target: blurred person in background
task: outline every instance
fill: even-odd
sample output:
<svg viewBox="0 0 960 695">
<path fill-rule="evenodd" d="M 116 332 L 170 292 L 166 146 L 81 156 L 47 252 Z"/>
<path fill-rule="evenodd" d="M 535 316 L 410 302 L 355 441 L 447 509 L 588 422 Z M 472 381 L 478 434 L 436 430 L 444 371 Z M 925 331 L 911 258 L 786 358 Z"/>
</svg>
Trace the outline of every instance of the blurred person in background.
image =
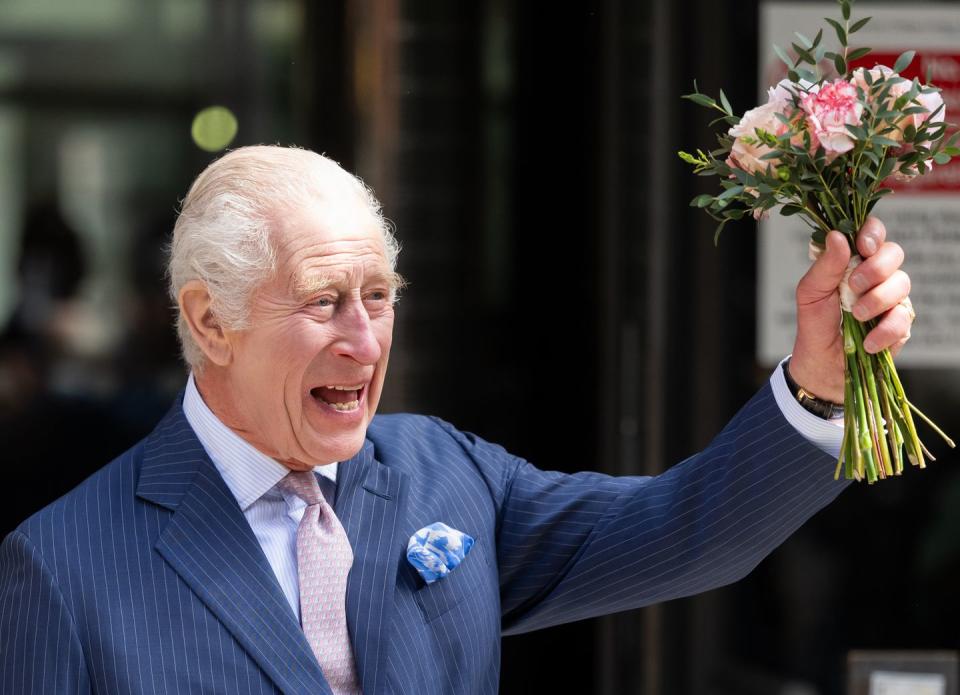
<svg viewBox="0 0 960 695">
<path fill-rule="evenodd" d="M 80 238 L 66 221 L 52 198 L 33 204 L 26 215 L 17 270 L 19 301 L 0 339 L 0 449 L 4 457 L 3 475 L 14 490 L 29 492 L 12 496 L 0 514 L 0 528 L 11 529 L 33 510 L 36 498 L 53 499 L 74 487 L 117 453 L 113 443 L 103 432 L 123 438 L 125 434 L 115 409 L 86 385 L 93 372 L 77 347 L 78 332 L 83 330 L 84 315 L 79 296 L 88 265 Z M 63 461 L 52 474 L 50 466 L 53 461 Z M 71 442 L 65 459 L 64 442 Z"/>
<path fill-rule="evenodd" d="M 798 328 L 793 357 L 742 409 L 705 450 L 654 478 L 615 478 L 596 473 L 566 475 L 542 470 L 436 418 L 413 415 L 375 416 L 392 342 L 394 307 L 402 281 L 394 270 L 399 247 L 369 189 L 334 163 L 306 150 L 248 146 L 212 163 L 192 185 L 176 224 L 169 271 L 184 358 L 190 369 L 185 389 L 153 433 L 64 497 L 21 524 L 0 548 L 0 693 L 81 692 L 493 693 L 499 686 L 500 637 L 689 595 L 737 580 L 846 486 L 832 477 L 842 434 L 828 407 L 817 414 L 800 406 L 790 376 L 825 405 L 843 398 L 838 291 L 850 255 L 838 233 L 829 235 L 826 252 L 797 286 Z M 886 241 L 882 224 L 871 219 L 857 238 L 865 262 L 855 272 L 868 286 L 860 302 L 881 321 L 873 336 L 876 348 L 901 346 L 909 335 L 910 317 L 900 304 L 910 291 L 899 247 Z M 569 408 L 593 409 L 571 364 Z M 564 302 L 564 267 L 543 301 Z M 542 344 L 563 339 L 563 325 Z M 45 468 L 53 473 L 64 465 L 51 458 Z"/>
</svg>

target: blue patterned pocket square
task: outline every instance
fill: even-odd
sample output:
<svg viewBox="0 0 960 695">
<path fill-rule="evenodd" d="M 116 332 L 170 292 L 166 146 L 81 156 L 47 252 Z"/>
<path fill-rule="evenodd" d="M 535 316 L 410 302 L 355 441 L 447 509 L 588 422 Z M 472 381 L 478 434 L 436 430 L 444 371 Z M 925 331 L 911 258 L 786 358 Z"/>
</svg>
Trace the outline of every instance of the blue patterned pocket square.
<svg viewBox="0 0 960 695">
<path fill-rule="evenodd" d="M 407 559 L 419 573 L 426 583 L 430 584 L 444 577 L 457 567 L 473 546 L 474 540 L 471 536 L 452 528 L 441 522 L 435 522 L 419 530 L 410 538 L 407 549 Z"/>
</svg>

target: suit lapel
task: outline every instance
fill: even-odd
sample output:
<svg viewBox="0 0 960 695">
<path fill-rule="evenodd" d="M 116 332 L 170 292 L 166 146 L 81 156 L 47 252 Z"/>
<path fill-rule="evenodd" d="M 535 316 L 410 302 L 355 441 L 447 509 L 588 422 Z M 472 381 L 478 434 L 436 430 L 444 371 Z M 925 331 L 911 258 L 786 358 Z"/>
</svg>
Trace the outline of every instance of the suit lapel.
<svg viewBox="0 0 960 695">
<path fill-rule="evenodd" d="M 251 529 L 231 492 L 207 456 L 186 420 L 178 403 L 170 414 L 144 444 L 144 461 L 138 485 L 138 496 L 173 510 L 170 521 L 160 535 L 155 547 L 182 579 L 221 622 L 266 674 L 286 693 L 330 693 L 319 666 Z"/>
<path fill-rule="evenodd" d="M 404 558 L 407 540 L 402 535 L 407 477 L 402 472 L 389 468 L 375 459 L 373 443 L 367 441 L 360 453 L 349 461 L 341 463 L 338 469 L 336 512 L 348 535 L 354 552 L 354 563 L 348 580 L 347 595 L 347 621 L 363 692 L 371 694 L 386 692 L 386 651 L 393 623 L 394 601 L 398 570 Z"/>
</svg>

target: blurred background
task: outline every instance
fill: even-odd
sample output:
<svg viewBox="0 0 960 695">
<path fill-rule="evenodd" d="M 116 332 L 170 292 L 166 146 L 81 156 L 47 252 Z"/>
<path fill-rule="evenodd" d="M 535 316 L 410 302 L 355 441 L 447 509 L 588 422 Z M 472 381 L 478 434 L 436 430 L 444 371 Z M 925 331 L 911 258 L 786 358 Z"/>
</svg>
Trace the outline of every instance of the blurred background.
<svg viewBox="0 0 960 695">
<path fill-rule="evenodd" d="M 0 534 L 69 489 L 149 431 L 184 384 L 164 282 L 165 251 L 180 197 L 213 156 L 190 139 L 193 116 L 213 103 L 231 109 L 240 126 L 233 144 L 296 144 L 327 153 L 375 188 L 404 245 L 400 270 L 411 281 L 399 308 L 394 351 L 382 410 L 435 413 L 549 469 L 652 475 L 702 448 L 771 373 L 756 355 L 757 236 L 753 223 L 729 227 L 715 249 L 712 221 L 686 203 L 714 183 L 693 177 L 674 153 L 709 144 L 708 112 L 678 98 L 697 80 L 705 93 L 724 89 L 739 113 L 757 102 L 758 0 L 574 0 L 549 4 L 503 0 L 2 0 L 0 12 L 0 452 L 12 500 L 0 512 Z M 941 459 L 929 469 L 883 485 L 852 487 L 739 584 L 644 610 L 504 640 L 502 691 L 666 694 L 843 693 L 849 649 L 957 649 L 959 608 L 953 590 L 960 578 L 960 476 L 955 455 L 929 437 Z M 949 432 L 960 435 L 958 367 L 905 371 L 911 395 Z"/>
</svg>

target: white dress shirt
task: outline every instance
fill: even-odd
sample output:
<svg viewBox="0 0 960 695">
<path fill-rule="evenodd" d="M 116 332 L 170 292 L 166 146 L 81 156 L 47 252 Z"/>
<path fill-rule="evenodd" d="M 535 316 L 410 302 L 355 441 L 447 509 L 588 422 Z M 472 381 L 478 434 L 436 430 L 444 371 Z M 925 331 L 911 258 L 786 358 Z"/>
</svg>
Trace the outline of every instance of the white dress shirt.
<svg viewBox="0 0 960 695">
<path fill-rule="evenodd" d="M 187 420 L 236 499 L 264 552 L 295 615 L 299 618 L 299 588 L 296 553 L 296 534 L 307 503 L 297 497 L 282 492 L 275 486 L 290 471 L 286 467 L 257 450 L 218 419 L 204 402 L 197 389 L 192 373 L 188 380 L 182 406 Z M 770 381 L 774 397 L 784 416 L 796 430 L 810 442 L 832 456 L 838 457 L 843 435 L 842 420 L 825 420 L 807 411 L 795 400 L 779 365 L 771 376 Z M 322 492 L 332 507 L 336 488 L 337 463 L 316 467 Z"/>
<path fill-rule="evenodd" d="M 796 399 L 786 382 L 781 363 L 776 368 L 770 378 L 771 387 L 776 401 L 785 418 L 798 432 L 814 445 L 833 457 L 839 457 L 843 436 L 843 428 L 844 422 L 843 417 L 826 420 L 806 410 Z"/>
<path fill-rule="evenodd" d="M 183 403 L 185 417 L 238 503 L 266 556 L 293 611 L 299 621 L 299 583 L 297 570 L 296 541 L 297 530 L 307 504 L 297 496 L 283 492 L 275 486 L 288 473 L 289 469 L 256 449 L 219 420 L 203 401 L 191 373 L 187 383 Z M 337 463 L 316 467 L 321 490 L 329 503 L 333 505 L 336 486 Z"/>
</svg>

